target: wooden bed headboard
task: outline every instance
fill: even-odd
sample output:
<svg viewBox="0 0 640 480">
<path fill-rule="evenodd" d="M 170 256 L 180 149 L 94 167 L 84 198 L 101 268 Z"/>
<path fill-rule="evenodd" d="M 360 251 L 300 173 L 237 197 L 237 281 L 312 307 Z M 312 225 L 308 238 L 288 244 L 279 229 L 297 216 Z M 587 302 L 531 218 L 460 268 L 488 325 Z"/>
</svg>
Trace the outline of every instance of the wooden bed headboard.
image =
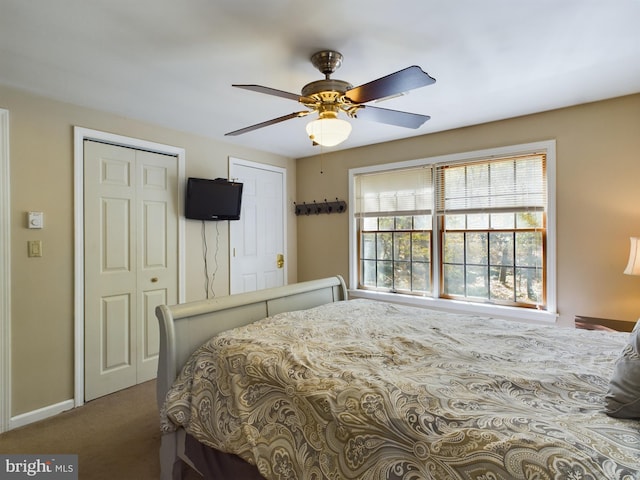
<svg viewBox="0 0 640 480">
<path fill-rule="evenodd" d="M 246 293 L 170 306 L 161 305 L 156 308 L 156 315 L 159 321 L 160 331 L 160 347 L 157 384 L 157 405 L 161 407 L 167 392 L 184 364 L 196 349 L 216 334 L 229 329 L 244 325 L 281 312 L 307 309 L 324 304 L 347 299 L 347 290 L 345 282 L 341 276 L 327 278 Z"/>
</svg>

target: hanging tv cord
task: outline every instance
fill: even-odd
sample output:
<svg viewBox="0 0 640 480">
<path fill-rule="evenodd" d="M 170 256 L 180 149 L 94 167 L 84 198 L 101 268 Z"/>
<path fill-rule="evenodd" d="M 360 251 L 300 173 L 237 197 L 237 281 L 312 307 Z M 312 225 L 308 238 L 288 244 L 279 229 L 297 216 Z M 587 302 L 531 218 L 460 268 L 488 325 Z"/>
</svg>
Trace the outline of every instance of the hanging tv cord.
<svg viewBox="0 0 640 480">
<path fill-rule="evenodd" d="M 218 268 L 218 262 L 217 258 L 219 249 L 219 222 L 213 222 L 216 226 L 216 246 L 214 254 L 214 268 L 213 273 L 209 276 L 208 255 L 208 248 L 206 232 L 206 223 L 203 219 L 202 223 L 201 232 L 203 248 L 204 271 L 205 279 L 204 286 L 206 299 L 215 298 L 214 283 Z"/>
</svg>

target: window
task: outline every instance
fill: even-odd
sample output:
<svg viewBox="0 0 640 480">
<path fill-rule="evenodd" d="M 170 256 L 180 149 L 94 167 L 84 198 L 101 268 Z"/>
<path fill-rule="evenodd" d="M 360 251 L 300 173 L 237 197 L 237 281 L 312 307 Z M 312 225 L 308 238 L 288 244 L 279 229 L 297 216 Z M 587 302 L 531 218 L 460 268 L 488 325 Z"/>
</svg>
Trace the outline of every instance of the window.
<svg viewBox="0 0 640 480">
<path fill-rule="evenodd" d="M 551 259 L 555 257 L 553 197 L 549 195 L 549 186 L 554 176 L 555 142 L 541 142 L 535 144 L 358 169 L 350 171 L 353 212 L 351 235 L 351 284 L 364 291 L 383 292 L 471 304 L 495 305 L 555 311 L 555 271 Z"/>
<path fill-rule="evenodd" d="M 435 166 L 438 176 L 436 196 L 442 243 L 441 282 L 441 297 L 502 304 L 545 308 L 545 264 L 544 260 L 546 223 L 546 184 L 545 180 L 546 154 L 538 154 L 475 161 L 449 165 Z"/>
<path fill-rule="evenodd" d="M 430 215 L 408 215 L 381 217 L 363 218 L 360 241 L 361 245 L 361 260 L 362 284 L 366 286 L 381 288 L 394 292 L 417 293 L 427 294 L 431 287 L 431 226 Z"/>
<path fill-rule="evenodd" d="M 428 166 L 419 166 L 414 168 L 393 170 L 360 175 L 356 177 L 356 188 L 359 240 L 360 286 L 366 288 L 375 288 L 394 292 L 427 294 L 431 288 L 431 258 L 433 195 L 433 169 Z"/>
</svg>

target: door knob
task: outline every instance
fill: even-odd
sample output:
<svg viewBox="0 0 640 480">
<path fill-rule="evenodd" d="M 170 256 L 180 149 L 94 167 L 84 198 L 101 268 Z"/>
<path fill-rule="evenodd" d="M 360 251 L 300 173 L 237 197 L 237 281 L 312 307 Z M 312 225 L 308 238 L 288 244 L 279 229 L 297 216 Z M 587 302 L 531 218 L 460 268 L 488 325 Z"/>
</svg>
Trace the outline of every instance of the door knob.
<svg viewBox="0 0 640 480">
<path fill-rule="evenodd" d="M 276 264 L 277 262 L 277 268 L 283 268 L 284 264 L 284 255 L 282 254 L 278 254 Z"/>
<path fill-rule="evenodd" d="M 152 277 L 151 280 L 152 283 L 156 283 L 158 282 L 158 278 L 156 277 Z"/>
</svg>

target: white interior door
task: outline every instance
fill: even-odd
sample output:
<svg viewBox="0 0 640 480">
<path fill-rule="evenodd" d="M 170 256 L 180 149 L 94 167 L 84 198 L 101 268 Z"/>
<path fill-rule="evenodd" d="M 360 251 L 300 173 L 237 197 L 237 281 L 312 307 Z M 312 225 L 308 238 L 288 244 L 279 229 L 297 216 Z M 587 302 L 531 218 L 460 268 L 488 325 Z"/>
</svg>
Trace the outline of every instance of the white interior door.
<svg viewBox="0 0 640 480">
<path fill-rule="evenodd" d="M 252 291 L 284 285 L 286 281 L 285 232 L 285 207 L 284 203 L 286 183 L 285 170 L 281 168 L 230 158 L 229 174 L 230 178 L 244 184 L 241 215 L 239 221 L 230 221 L 230 290 L 231 294 Z"/>
<path fill-rule="evenodd" d="M 163 303 L 176 303 L 178 286 L 177 251 L 177 157 L 85 140 L 84 220 L 85 264 L 85 401 L 155 378 L 159 345 L 159 333 L 154 311 L 156 306 Z"/>
</svg>

